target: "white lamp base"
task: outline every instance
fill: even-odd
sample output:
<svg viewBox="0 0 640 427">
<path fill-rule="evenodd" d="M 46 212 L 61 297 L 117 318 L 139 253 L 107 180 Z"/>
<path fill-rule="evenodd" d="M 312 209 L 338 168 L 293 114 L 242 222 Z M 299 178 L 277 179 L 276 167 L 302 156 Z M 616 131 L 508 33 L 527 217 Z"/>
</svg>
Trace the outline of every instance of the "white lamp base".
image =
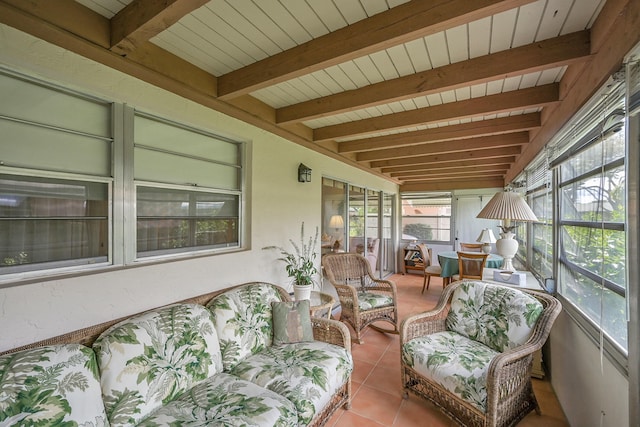
<svg viewBox="0 0 640 427">
<path fill-rule="evenodd" d="M 490 254 L 492 248 L 490 243 L 486 243 L 482 245 L 482 252 L 486 254 Z"/>
<path fill-rule="evenodd" d="M 503 257 L 503 261 L 502 270 L 509 271 L 515 271 L 512 262 L 513 257 L 515 256 L 518 250 L 519 244 L 515 237 L 514 233 L 508 232 L 504 233 L 501 233 L 501 239 L 498 239 L 496 243 L 497 253 Z"/>
</svg>

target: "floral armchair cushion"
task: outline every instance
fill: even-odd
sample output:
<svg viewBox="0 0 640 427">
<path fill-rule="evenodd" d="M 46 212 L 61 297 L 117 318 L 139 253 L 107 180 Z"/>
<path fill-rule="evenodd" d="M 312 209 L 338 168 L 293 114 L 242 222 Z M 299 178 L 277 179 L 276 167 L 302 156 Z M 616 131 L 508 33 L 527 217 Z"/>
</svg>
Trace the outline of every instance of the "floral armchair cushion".
<svg viewBox="0 0 640 427">
<path fill-rule="evenodd" d="M 487 396 L 486 383 L 488 370 L 491 360 L 499 353 L 483 344 L 455 332 L 446 331 L 415 338 L 404 344 L 402 351 L 403 361 L 423 376 L 437 382 L 452 393 L 476 407 L 482 412 L 486 412 L 486 402 Z"/>
<path fill-rule="evenodd" d="M 54 426 L 79 425 L 88 427 L 108 425 L 100 389 L 98 368 L 93 351 L 89 348 L 79 345 L 70 345 L 47 346 L 0 356 L 0 426 L 18 425 L 23 426 Z"/>
<path fill-rule="evenodd" d="M 275 301 L 281 301 L 280 295 L 273 285 L 265 283 L 256 283 L 236 288 L 215 297 L 207 306 L 213 315 L 214 323 L 220 342 L 223 359 L 224 370 L 228 371 L 241 360 L 272 345 L 273 331 L 272 312 L 271 303 Z"/>
<path fill-rule="evenodd" d="M 350 352 L 342 347 L 317 341 L 272 346 L 259 353 L 244 359 L 233 368 L 230 373 L 241 378 L 273 391 L 289 399 L 295 406 L 298 412 L 299 426 L 306 426 L 313 418 L 318 411 L 325 407 L 338 389 L 348 381 L 353 369 L 353 361 Z"/>
<path fill-rule="evenodd" d="M 446 321 L 447 329 L 482 343 L 499 352 L 503 352 L 525 343 L 531 334 L 533 328 L 543 309 L 542 304 L 533 297 L 516 289 L 492 284 L 480 281 L 467 281 L 454 291 L 451 304 L 451 308 Z"/>
<path fill-rule="evenodd" d="M 379 294 L 374 292 L 358 291 L 357 295 L 358 299 L 358 303 L 359 309 L 363 311 L 389 306 L 393 306 L 393 299 L 391 296 Z"/>
<path fill-rule="evenodd" d="M 211 314 L 205 307 L 194 304 L 175 304 L 130 318 L 110 328 L 102 334 L 93 345 L 101 372 L 102 391 L 107 415 L 112 426 L 135 424 L 155 410 L 173 400 L 196 384 L 222 370 L 222 360 L 217 336 L 213 326 Z"/>
</svg>

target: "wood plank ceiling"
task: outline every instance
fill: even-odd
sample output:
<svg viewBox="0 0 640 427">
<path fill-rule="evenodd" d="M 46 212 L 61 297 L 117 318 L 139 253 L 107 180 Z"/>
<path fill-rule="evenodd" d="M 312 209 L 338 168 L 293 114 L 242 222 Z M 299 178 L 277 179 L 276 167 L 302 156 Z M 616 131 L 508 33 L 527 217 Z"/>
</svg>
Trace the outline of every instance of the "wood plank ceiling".
<svg viewBox="0 0 640 427">
<path fill-rule="evenodd" d="M 607 1 L 601 0 L 215 0 L 30 0 L 0 0 L 1 21 L 266 129 L 298 143 L 401 184 L 401 190 L 419 191 L 502 186 L 523 168 L 522 154 L 546 120 L 545 109 L 559 104 L 564 75 L 576 75 L 593 53 L 591 28 Z M 536 153 L 528 150 L 526 160 L 531 160 Z"/>
</svg>

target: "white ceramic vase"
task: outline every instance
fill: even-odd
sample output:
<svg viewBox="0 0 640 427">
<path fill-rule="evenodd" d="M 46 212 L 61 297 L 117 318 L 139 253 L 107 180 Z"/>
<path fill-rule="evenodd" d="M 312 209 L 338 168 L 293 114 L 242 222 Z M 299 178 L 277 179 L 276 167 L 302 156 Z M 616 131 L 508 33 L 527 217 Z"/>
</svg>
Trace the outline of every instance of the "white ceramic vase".
<svg viewBox="0 0 640 427">
<path fill-rule="evenodd" d="M 513 257 L 516 255 L 519 245 L 518 241 L 515 238 L 515 234 L 510 232 L 501 233 L 501 237 L 496 243 L 496 248 L 499 255 L 503 256 L 504 262 L 503 260 L 502 270 L 509 271 L 515 271 L 512 262 Z"/>
</svg>

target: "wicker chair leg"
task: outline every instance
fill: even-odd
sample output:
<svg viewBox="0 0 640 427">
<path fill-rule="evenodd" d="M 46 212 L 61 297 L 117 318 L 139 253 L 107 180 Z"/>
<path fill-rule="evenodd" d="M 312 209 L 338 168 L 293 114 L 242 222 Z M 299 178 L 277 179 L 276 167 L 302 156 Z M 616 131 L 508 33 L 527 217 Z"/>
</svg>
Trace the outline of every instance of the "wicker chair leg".
<svg viewBox="0 0 640 427">
<path fill-rule="evenodd" d="M 531 389 L 531 399 L 533 402 L 535 406 L 535 411 L 538 416 L 542 415 L 541 409 L 539 405 L 536 397 L 534 391 L 533 393 L 533 389 Z"/>
</svg>

